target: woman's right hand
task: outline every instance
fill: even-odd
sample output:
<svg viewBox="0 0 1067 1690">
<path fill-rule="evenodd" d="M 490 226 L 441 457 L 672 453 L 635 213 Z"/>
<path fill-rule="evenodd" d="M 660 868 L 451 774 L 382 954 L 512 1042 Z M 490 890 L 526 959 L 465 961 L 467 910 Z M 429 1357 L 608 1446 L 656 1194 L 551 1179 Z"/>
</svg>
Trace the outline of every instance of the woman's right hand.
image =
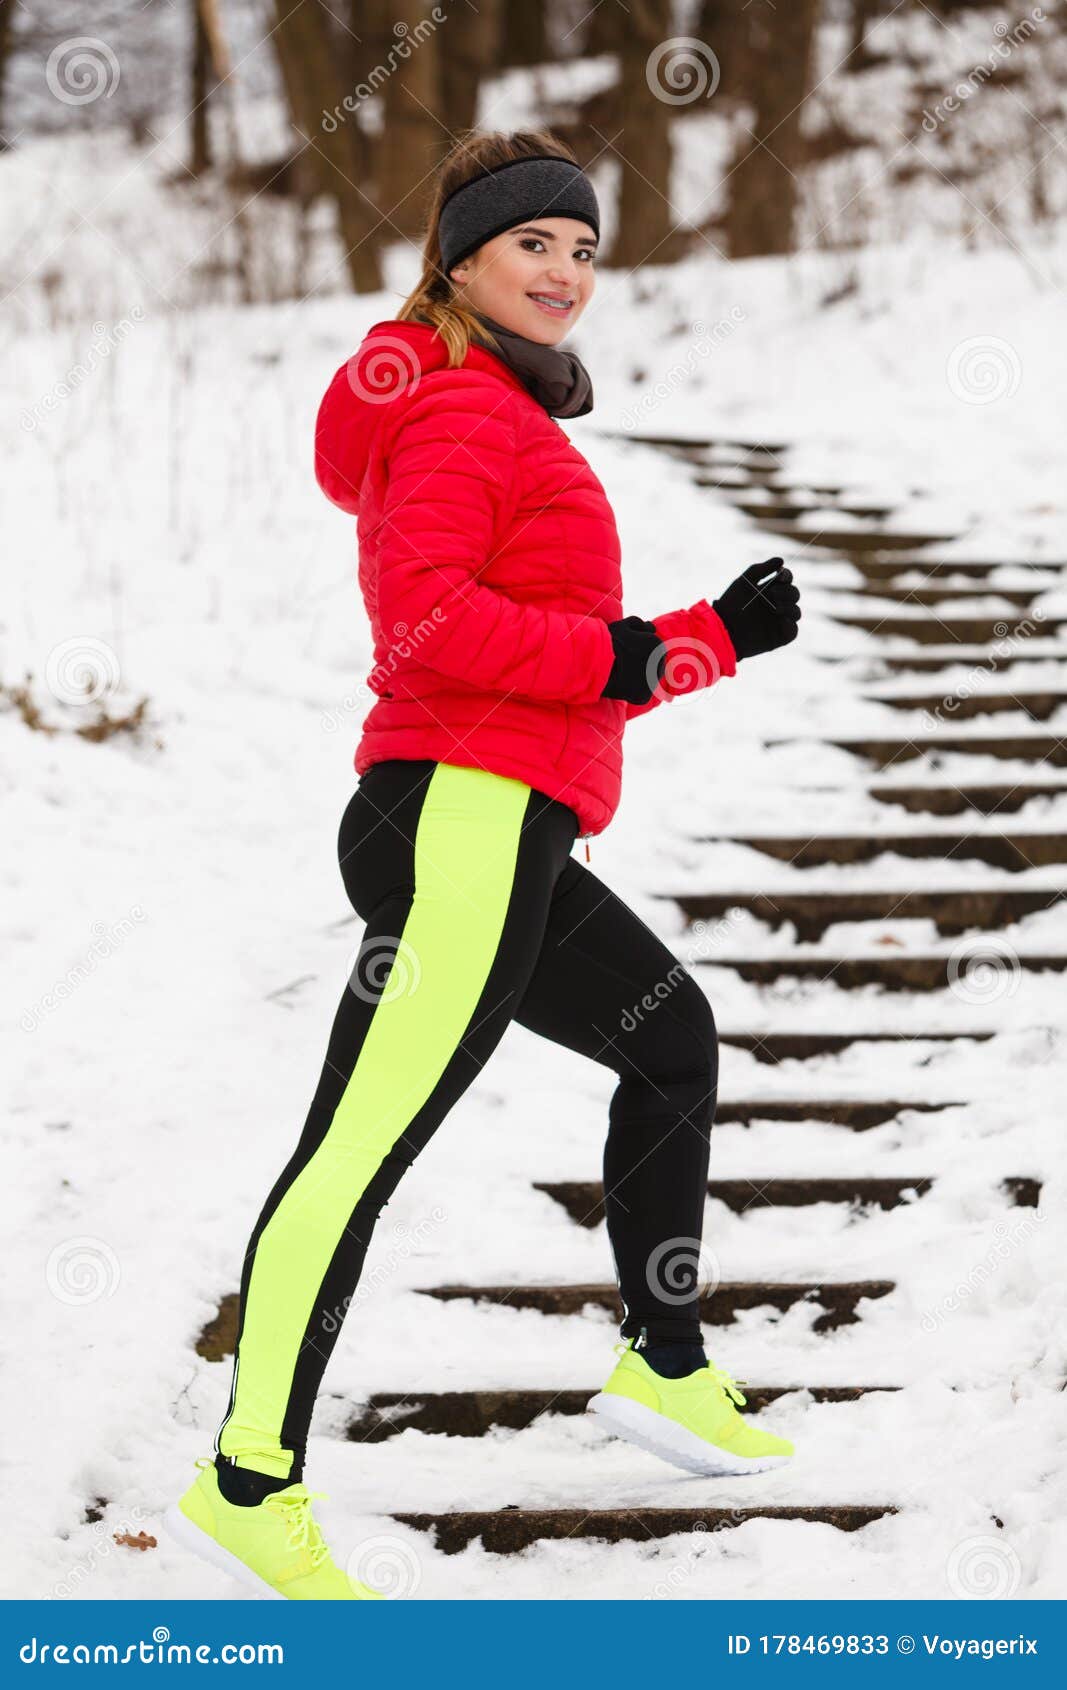
<svg viewBox="0 0 1067 1690">
<path fill-rule="evenodd" d="M 727 629 L 738 660 L 783 646 L 797 637 L 800 617 L 799 590 L 794 584 L 792 574 L 780 556 L 750 566 L 729 585 L 720 598 L 710 602 Z"/>
</svg>

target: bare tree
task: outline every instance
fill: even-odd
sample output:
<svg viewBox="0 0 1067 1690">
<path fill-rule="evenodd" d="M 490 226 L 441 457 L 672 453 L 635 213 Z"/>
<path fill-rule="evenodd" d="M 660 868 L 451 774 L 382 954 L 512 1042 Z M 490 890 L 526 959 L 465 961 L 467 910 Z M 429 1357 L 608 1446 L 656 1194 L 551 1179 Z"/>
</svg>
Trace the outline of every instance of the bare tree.
<svg viewBox="0 0 1067 1690">
<path fill-rule="evenodd" d="M 205 23 L 201 0 L 191 0 L 192 19 L 191 94 L 191 144 L 189 170 L 194 177 L 202 174 L 211 166 L 211 151 L 208 101 L 213 78 L 212 56 L 209 35 Z"/>
<path fill-rule="evenodd" d="M 503 11 L 503 27 L 501 43 L 500 62 L 503 66 L 523 66 L 545 62 L 550 56 L 546 0 L 505 0 Z M 610 0 L 604 0 L 605 9 Z"/>
<path fill-rule="evenodd" d="M 665 262 L 670 255 L 663 248 L 674 222 L 670 200 L 672 105 L 658 93 L 663 66 L 653 64 L 652 54 L 672 37 L 672 9 L 670 0 L 630 0 L 629 18 L 618 27 L 622 116 L 622 134 L 609 138 L 621 162 L 617 230 L 611 253 L 611 264 L 632 270 L 646 261 Z"/>
<path fill-rule="evenodd" d="M 2 132 L 4 103 L 4 90 L 7 68 L 11 52 L 13 36 L 13 21 L 15 6 L 18 0 L 0 0 L 0 130 Z M 0 131 L 0 150 L 5 150 L 7 143 Z"/>
<path fill-rule="evenodd" d="M 456 22 L 454 14 L 440 30 L 429 16 L 428 0 L 392 0 L 392 39 L 388 54 L 389 72 L 383 83 L 385 143 L 381 150 L 378 177 L 379 204 L 394 234 L 414 235 L 421 229 L 429 198 L 429 179 L 450 141 L 441 119 L 440 37 Z M 414 26 L 407 21 L 415 14 Z"/>
<path fill-rule="evenodd" d="M 351 282 L 356 292 L 375 292 L 382 287 L 380 256 L 380 221 L 366 181 L 360 179 L 364 166 L 355 111 L 344 106 L 345 89 L 339 67 L 341 59 L 334 37 L 335 20 L 322 0 L 306 0 L 294 7 L 290 0 L 275 0 L 276 24 L 272 36 L 292 121 L 303 142 L 301 156 L 322 191 L 335 202 Z"/>
<path fill-rule="evenodd" d="M 440 56 L 440 100 L 441 118 L 451 138 L 475 126 L 479 91 L 482 79 L 497 63 L 500 51 L 502 24 L 502 0 L 479 0 L 476 7 L 468 5 L 465 0 L 450 6 L 443 32 Z"/>
<path fill-rule="evenodd" d="M 743 137 L 736 149 L 729 178 L 729 204 L 726 221 L 730 257 L 739 258 L 787 253 L 793 250 L 798 188 L 797 178 L 802 162 L 801 109 L 810 90 L 814 35 L 819 13 L 819 0 L 791 0 L 790 6 L 778 6 L 772 13 L 764 7 L 752 10 L 745 73 L 745 95 L 756 113 L 752 132 Z"/>
<path fill-rule="evenodd" d="M 703 0 L 696 33 L 699 40 L 712 50 L 717 61 L 719 77 L 717 90 L 722 97 L 737 94 L 744 83 L 746 55 L 747 12 L 753 0 Z"/>
</svg>

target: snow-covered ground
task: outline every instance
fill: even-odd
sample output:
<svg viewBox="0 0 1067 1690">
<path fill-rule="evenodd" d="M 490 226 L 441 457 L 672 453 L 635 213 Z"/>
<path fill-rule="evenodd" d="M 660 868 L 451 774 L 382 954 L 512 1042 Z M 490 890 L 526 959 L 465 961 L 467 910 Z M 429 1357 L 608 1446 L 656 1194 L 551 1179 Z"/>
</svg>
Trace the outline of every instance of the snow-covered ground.
<svg viewBox="0 0 1067 1690">
<path fill-rule="evenodd" d="M 628 611 L 648 616 L 717 592 L 749 562 L 784 550 L 805 598 L 801 638 L 706 692 L 630 724 L 624 802 L 589 865 L 695 964 L 722 1029 L 995 1028 L 990 1043 L 859 1045 L 839 1056 L 770 1068 L 724 1045 L 720 1096 L 865 1096 L 961 1102 L 856 1135 L 819 1123 L 716 1127 L 714 1177 L 864 1173 L 937 1178 L 929 1196 L 860 1218 L 836 1206 L 736 1214 L 709 1202 L 705 1236 L 725 1279 L 895 1278 L 899 1289 L 835 1332 L 816 1335 L 810 1305 L 707 1331 L 715 1359 L 754 1384 L 900 1384 L 904 1390 L 838 1406 L 789 1395 L 765 1419 L 797 1440 L 798 1460 L 782 1473 L 711 1486 L 608 1439 L 581 1415 L 470 1441 L 405 1431 L 384 1444 L 347 1443 L 336 1434 L 371 1391 L 530 1385 L 596 1388 L 611 1367 L 614 1322 L 432 1300 L 414 1290 L 437 1283 L 607 1281 L 612 1269 L 604 1230 L 580 1230 L 532 1181 L 598 1177 L 611 1077 L 515 1026 L 386 1207 L 317 1408 L 308 1474 L 334 1547 L 416 1597 L 751 1597 L 963 1595 L 1062 1596 L 1067 1553 L 1064 1447 L 1064 975 L 1017 973 L 1009 956 L 935 997 L 747 984 L 714 957 L 779 952 L 791 937 L 737 914 L 710 937 L 688 934 L 664 891 L 1065 884 L 1055 869 L 1009 875 L 961 860 L 944 866 L 893 856 L 807 874 L 739 845 L 695 842 L 700 833 L 892 832 L 916 821 L 866 798 L 868 771 L 825 739 L 919 733 L 911 717 L 864 699 L 858 669 L 816 659 L 870 650 L 870 636 L 829 620 L 862 582 L 850 566 L 761 530 L 679 461 L 626 438 L 641 432 L 784 443 L 783 479 L 892 503 L 891 526 L 959 536 L 943 555 L 1013 561 L 1002 587 L 1065 557 L 1062 445 L 1067 368 L 1061 293 L 1010 250 L 964 253 L 921 239 L 850 255 L 857 291 L 829 306 L 842 261 L 828 254 L 724 266 L 711 251 L 630 277 L 607 271 L 574 340 L 595 379 L 595 411 L 567 427 L 603 479 L 621 527 Z M 20 1526 L 3 1593 L 34 1597 L 232 1596 L 236 1588 L 161 1535 L 158 1517 L 211 1446 L 231 1375 L 192 1346 L 236 1278 L 249 1229 L 302 1124 L 360 925 L 345 901 L 334 850 L 368 693 L 369 637 L 356 587 L 353 524 L 325 504 L 310 473 L 313 418 L 324 385 L 370 324 L 390 316 L 414 277 L 414 254 L 393 249 L 384 294 L 169 311 L 163 283 L 174 227 L 136 242 L 94 209 L 119 176 L 93 185 L 57 139 L 0 158 L 4 182 L 24 209 L 54 173 L 80 172 L 86 315 L 72 315 L 70 249 L 60 244 L 64 309 L 50 322 L 32 288 L 0 361 L 6 432 L 0 469 L 12 579 L 0 641 L 0 767 L 6 818 L 3 990 L 13 1075 L 5 1125 L 3 1330 L 6 1488 Z M 592 1508 L 710 1503 L 894 1503 L 902 1511 L 857 1534 L 761 1520 L 720 1535 L 611 1546 L 583 1540 L 537 1545 L 519 1556 L 442 1555 L 391 1512 L 538 1504 Z M 817 950 L 953 949 L 926 921 L 832 928 Z M 94 743 L 75 734 L 96 707 L 74 701 L 87 675 L 114 717 L 146 701 L 142 731 Z M 1023 766 L 955 756 L 938 772 L 912 761 L 884 779 L 1004 780 Z M 1010 952 L 1065 950 L 1063 905 L 1004 932 Z M 1037 800 L 1008 825 L 1062 832 L 1067 798 Z M 1041 1209 L 1008 1209 L 997 1185 L 1010 1174 L 1044 1181 Z M 25 673 L 44 727 L 32 731 L 10 697 Z M 1045 242 L 1040 274 L 1065 274 L 1067 241 Z M 1063 731 L 1062 713 L 1047 724 L 997 717 L 994 731 Z M 145 1554 L 112 1542 L 120 1527 L 158 1536 Z M 1067 610 L 1059 583 L 1039 601 L 1050 616 Z M 115 172 L 140 169 L 108 135 Z M 967 668 L 908 690 L 967 684 Z M 1035 687 L 1063 673 L 1033 665 Z"/>
</svg>

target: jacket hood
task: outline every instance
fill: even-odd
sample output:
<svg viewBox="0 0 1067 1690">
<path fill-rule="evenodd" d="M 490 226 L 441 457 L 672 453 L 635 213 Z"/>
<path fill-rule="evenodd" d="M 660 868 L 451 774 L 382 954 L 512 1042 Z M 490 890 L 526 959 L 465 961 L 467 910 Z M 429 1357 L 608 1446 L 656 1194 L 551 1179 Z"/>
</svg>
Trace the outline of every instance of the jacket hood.
<svg viewBox="0 0 1067 1690">
<path fill-rule="evenodd" d="M 355 353 L 337 370 L 320 404 L 316 421 L 314 462 L 316 481 L 328 499 L 352 516 L 358 513 L 360 494 L 375 434 L 391 403 L 400 395 L 414 388 L 423 377 L 448 365 L 448 349 L 432 325 L 404 320 L 387 320 L 373 325 Z M 464 367 L 486 368 L 522 391 L 521 384 L 490 349 L 471 345 Z"/>
</svg>

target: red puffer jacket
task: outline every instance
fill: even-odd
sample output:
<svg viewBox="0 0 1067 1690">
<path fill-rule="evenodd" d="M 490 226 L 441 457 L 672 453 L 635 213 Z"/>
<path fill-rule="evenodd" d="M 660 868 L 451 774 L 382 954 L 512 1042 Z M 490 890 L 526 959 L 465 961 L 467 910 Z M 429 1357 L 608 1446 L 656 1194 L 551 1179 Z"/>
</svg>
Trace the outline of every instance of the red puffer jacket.
<svg viewBox="0 0 1067 1690">
<path fill-rule="evenodd" d="M 708 601 L 653 618 L 671 654 L 656 696 L 645 706 L 600 697 L 615 657 L 607 623 L 623 616 L 619 539 L 610 503 L 589 463 L 505 363 L 489 349 L 473 344 L 462 367 L 448 368 L 446 348 L 431 326 L 407 321 L 383 321 L 371 328 L 356 354 L 339 369 L 319 406 L 314 469 L 320 487 L 342 510 L 358 516 L 359 582 L 373 635 L 374 665 L 367 682 L 377 698 L 364 720 L 354 762 L 357 775 L 384 758 L 436 759 L 516 777 L 576 810 L 581 834 L 600 833 L 620 802 L 624 724 L 669 698 L 735 673 L 735 656 L 727 631 Z"/>
</svg>

